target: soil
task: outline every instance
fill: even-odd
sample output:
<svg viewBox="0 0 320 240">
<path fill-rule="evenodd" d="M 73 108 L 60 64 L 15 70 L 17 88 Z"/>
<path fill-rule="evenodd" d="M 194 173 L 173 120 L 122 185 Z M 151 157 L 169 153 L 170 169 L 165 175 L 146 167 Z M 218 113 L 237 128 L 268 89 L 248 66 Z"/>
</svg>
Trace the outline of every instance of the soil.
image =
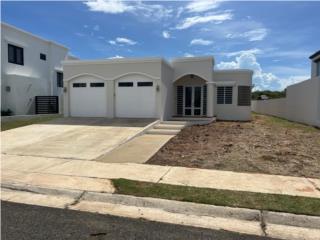
<svg viewBox="0 0 320 240">
<path fill-rule="evenodd" d="M 146 164 L 151 164 L 177 166 L 245 172 L 261 173 L 294 176 L 300 176 L 320 178 L 320 130 L 315 128 L 267 116 L 254 114 L 252 122 L 231 122 L 219 121 L 206 125 L 185 127 L 178 135 L 173 138 L 154 155 Z"/>
</svg>

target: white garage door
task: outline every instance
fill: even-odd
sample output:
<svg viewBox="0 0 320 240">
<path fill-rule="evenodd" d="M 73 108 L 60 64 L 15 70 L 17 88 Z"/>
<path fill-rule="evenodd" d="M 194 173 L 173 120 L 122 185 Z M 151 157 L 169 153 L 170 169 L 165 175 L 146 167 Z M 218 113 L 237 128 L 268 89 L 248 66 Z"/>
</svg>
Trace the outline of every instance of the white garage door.
<svg viewBox="0 0 320 240">
<path fill-rule="evenodd" d="M 155 81 L 142 76 L 132 76 L 119 79 L 116 83 L 116 109 L 115 109 L 117 117 L 130 118 L 153 118 L 157 117 L 156 102 L 156 86 Z"/>
<path fill-rule="evenodd" d="M 102 80 L 91 77 L 80 77 L 70 83 L 70 115 L 74 117 L 106 117 L 107 113 L 107 98 L 106 83 Z"/>
</svg>

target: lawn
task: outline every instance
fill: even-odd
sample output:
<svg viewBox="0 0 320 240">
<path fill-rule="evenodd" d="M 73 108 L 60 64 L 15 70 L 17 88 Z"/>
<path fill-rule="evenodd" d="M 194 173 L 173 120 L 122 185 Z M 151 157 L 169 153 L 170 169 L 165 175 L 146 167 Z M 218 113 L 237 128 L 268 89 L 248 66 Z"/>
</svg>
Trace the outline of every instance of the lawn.
<svg viewBox="0 0 320 240">
<path fill-rule="evenodd" d="M 256 114 L 253 114 L 253 120 L 250 122 L 238 122 L 220 121 L 202 126 L 191 126 L 184 129 L 157 152 L 147 163 L 151 164 L 192 167 L 209 169 L 228 170 L 232 171 L 261 173 L 294 176 L 320 177 L 320 130 L 313 127 L 287 121 L 279 118 Z"/>
<path fill-rule="evenodd" d="M 298 214 L 313 215 L 320 216 L 320 199 L 316 198 L 310 198 L 306 197 L 271 194 L 236 191 L 202 188 L 155 183 L 142 182 L 124 179 L 113 179 L 113 185 L 115 186 L 117 194 L 132 195 L 134 196 L 159 198 L 173 200 L 199 203 L 223 206 L 246 208 L 264 210 L 283 212 Z"/>
<path fill-rule="evenodd" d="M 47 116 L 41 115 L 37 116 L 33 116 L 29 118 L 23 119 L 12 120 L 6 121 L 1 121 L 1 131 L 4 131 L 16 128 L 33 124 L 41 123 L 45 122 L 61 117 L 61 115 L 49 115 Z"/>
</svg>

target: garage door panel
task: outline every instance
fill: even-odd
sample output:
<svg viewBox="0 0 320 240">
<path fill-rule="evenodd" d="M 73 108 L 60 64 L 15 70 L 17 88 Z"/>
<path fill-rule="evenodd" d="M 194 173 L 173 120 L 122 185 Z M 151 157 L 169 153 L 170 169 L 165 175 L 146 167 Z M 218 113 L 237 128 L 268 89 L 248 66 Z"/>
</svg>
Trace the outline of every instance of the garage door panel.
<svg viewBox="0 0 320 240">
<path fill-rule="evenodd" d="M 99 79 L 87 77 L 85 78 L 83 77 L 71 82 L 70 85 L 70 112 L 71 116 L 78 117 L 106 117 L 107 113 L 107 98 L 106 83 Z"/>
<path fill-rule="evenodd" d="M 138 76 L 134 77 L 133 76 L 118 80 L 116 84 L 116 116 L 119 117 L 147 118 L 152 118 L 156 117 L 156 94 L 155 83 L 153 80 L 143 77 Z"/>
</svg>

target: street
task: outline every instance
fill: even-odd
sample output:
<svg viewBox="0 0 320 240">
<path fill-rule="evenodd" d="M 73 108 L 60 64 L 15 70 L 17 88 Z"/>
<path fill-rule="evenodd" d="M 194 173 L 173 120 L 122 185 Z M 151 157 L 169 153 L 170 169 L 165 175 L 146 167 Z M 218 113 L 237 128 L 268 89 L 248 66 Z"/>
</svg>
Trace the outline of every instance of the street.
<svg viewBox="0 0 320 240">
<path fill-rule="evenodd" d="M 7 240 L 14 240 L 18 239 L 22 240 L 63 239 L 73 239 L 77 240 L 84 239 L 141 239 L 205 239 L 231 240 L 238 239 L 254 240 L 271 239 L 262 237 L 236 234 L 231 232 L 210 230 L 199 228 L 182 226 L 148 221 L 141 219 L 133 219 L 75 211 L 12 203 L 1 201 L 2 224 L 1 225 L 2 239 Z"/>
</svg>

